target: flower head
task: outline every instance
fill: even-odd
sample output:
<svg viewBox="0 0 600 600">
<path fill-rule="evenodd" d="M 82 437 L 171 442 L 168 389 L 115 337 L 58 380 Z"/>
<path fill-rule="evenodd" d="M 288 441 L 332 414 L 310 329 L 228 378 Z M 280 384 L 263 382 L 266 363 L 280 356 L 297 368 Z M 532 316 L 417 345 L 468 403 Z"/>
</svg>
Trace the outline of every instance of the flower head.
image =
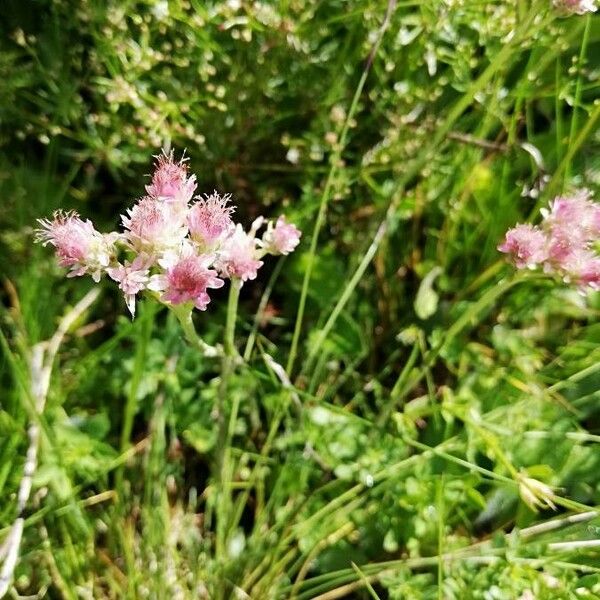
<svg viewBox="0 0 600 600">
<path fill-rule="evenodd" d="M 280 216 L 273 227 L 270 223 L 263 237 L 262 243 L 267 252 L 274 254 L 279 254 L 286 255 L 293 251 L 299 243 L 301 235 L 300 230 L 293 224 L 287 223 L 284 216 Z"/>
<path fill-rule="evenodd" d="M 560 273 L 565 281 L 576 285 L 582 293 L 592 290 L 596 290 L 600 289 L 600 258 L 593 250 L 581 249 L 571 253 L 561 266 Z"/>
<path fill-rule="evenodd" d="M 228 193 L 221 197 L 215 190 L 211 195 L 207 195 L 193 204 L 188 214 L 188 225 L 191 238 L 198 243 L 205 249 L 213 249 L 229 235 L 235 227 L 232 220 L 231 215 L 234 209 L 228 205 L 231 197 Z"/>
<path fill-rule="evenodd" d="M 584 264 L 582 269 L 579 272 L 579 278 L 576 280 L 581 292 L 585 293 L 589 289 L 596 291 L 600 290 L 600 257 L 595 256 Z"/>
<path fill-rule="evenodd" d="M 190 201 L 197 186 L 195 175 L 187 176 L 188 170 L 187 159 L 183 158 L 177 162 L 174 160 L 172 151 L 168 153 L 163 150 L 163 153 L 156 157 L 155 168 L 152 178 L 151 184 L 146 186 L 146 190 L 149 196 L 155 199 L 172 203 L 186 205 Z"/>
<path fill-rule="evenodd" d="M 107 268 L 108 275 L 115 281 L 119 283 L 119 288 L 123 291 L 128 309 L 133 317 L 135 314 L 135 303 L 136 295 L 147 287 L 150 279 L 149 270 L 153 262 L 152 258 L 140 253 L 133 261 L 122 264 L 118 263 L 117 266 Z"/>
<path fill-rule="evenodd" d="M 112 235 L 104 235 L 98 232 L 89 220 L 82 220 L 76 212 L 55 211 L 52 220 L 44 219 L 38 219 L 40 227 L 36 232 L 36 240 L 44 245 L 50 244 L 55 247 L 59 263 L 63 267 L 70 268 L 69 277 L 79 276 L 89 273 L 96 282 L 100 280 L 101 273 L 109 264 L 114 251 L 113 246 L 116 236 Z"/>
<path fill-rule="evenodd" d="M 558 510 L 555 503 L 556 495 L 552 487 L 538 480 L 528 476 L 525 472 L 520 472 L 517 477 L 519 493 L 523 501 L 528 505 L 531 510 L 537 512 L 538 508 L 545 509 L 549 509 Z"/>
<path fill-rule="evenodd" d="M 187 228 L 185 224 L 185 214 L 172 205 L 160 201 L 148 196 L 143 198 L 122 216 L 122 222 L 127 231 L 124 236 L 135 250 L 153 253 L 158 253 L 179 246 L 187 233 Z"/>
<path fill-rule="evenodd" d="M 147 195 L 141 198 L 121 216 L 122 231 L 100 234 L 89 220 L 82 220 L 77 213 L 57 211 L 51 220 L 42 219 L 36 237 L 41 243 L 54 245 L 61 265 L 70 268 L 69 277 L 89 273 L 98 282 L 103 271 L 119 285 L 131 315 L 135 315 L 137 295 L 145 289 L 160 293 L 151 295 L 176 310 L 177 314 L 189 314 L 194 307 L 204 311 L 210 301 L 209 290 L 223 287 L 225 278 L 234 278 L 240 282 L 255 279 L 265 254 L 289 254 L 299 243 L 300 231 L 281 216 L 274 224 L 259 216 L 246 231 L 232 220 L 231 195 L 205 194 L 190 205 L 196 186 L 195 175 L 189 175 L 185 157 L 175 162 L 172 152 L 164 152 L 156 158 L 152 181 L 146 188 Z M 259 240 L 258 231 L 266 225 L 267 229 Z"/>
<path fill-rule="evenodd" d="M 534 268 L 547 258 L 547 237 L 545 233 L 538 228 L 528 224 L 520 224 L 507 232 L 503 243 L 498 246 L 498 250 L 505 253 L 510 254 L 515 263 L 518 268 Z"/>
<path fill-rule="evenodd" d="M 556 275 L 566 282 L 577 286 L 582 293 L 600 289 L 600 255 L 594 250 L 594 245 L 600 239 L 600 205 L 592 200 L 590 192 L 582 189 L 568 196 L 557 197 L 541 211 L 543 219 L 539 228 L 531 225 L 518 225 L 507 232 L 505 240 L 497 249 L 511 255 L 518 268 L 542 266 L 545 273 Z"/>
<path fill-rule="evenodd" d="M 264 263 L 257 259 L 257 240 L 252 236 L 247 234 L 238 223 L 232 235 L 225 240 L 220 250 L 215 266 L 220 273 L 228 278 L 236 277 L 244 281 L 256 279 L 257 271 Z"/>
<path fill-rule="evenodd" d="M 571 196 L 557 197 L 550 204 L 548 209 L 542 209 L 542 214 L 544 218 L 544 226 L 549 236 L 548 257 L 556 269 L 564 269 L 568 263 L 572 261 L 572 256 L 578 254 L 588 246 L 600 233 L 600 207 L 590 199 L 589 191 L 583 190 L 577 192 Z"/>
<path fill-rule="evenodd" d="M 570 230 L 571 236 L 576 235 L 582 240 L 589 240 L 600 233 L 600 207 L 591 200 L 591 193 L 587 190 L 580 190 L 569 196 L 560 196 L 551 201 L 548 209 L 541 209 L 545 225 L 552 230 Z"/>
<path fill-rule="evenodd" d="M 205 310 L 210 300 L 207 290 L 209 288 L 217 289 L 224 285 L 223 279 L 218 278 L 216 270 L 209 268 L 214 256 L 208 255 L 196 255 L 190 247 L 185 247 L 181 255 L 170 262 L 165 274 L 156 276 L 149 286 L 152 290 L 163 291 L 161 300 L 174 304 L 179 304 L 191 302 L 200 310 Z"/>
</svg>

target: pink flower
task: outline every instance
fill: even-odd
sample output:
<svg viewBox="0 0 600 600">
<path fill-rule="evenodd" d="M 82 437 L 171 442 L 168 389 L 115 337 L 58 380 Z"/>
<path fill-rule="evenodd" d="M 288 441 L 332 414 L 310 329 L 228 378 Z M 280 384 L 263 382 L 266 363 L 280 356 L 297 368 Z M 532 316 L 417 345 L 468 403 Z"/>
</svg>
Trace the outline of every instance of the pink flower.
<svg viewBox="0 0 600 600">
<path fill-rule="evenodd" d="M 163 149 L 163 153 L 156 157 L 155 168 L 150 185 L 146 186 L 146 190 L 149 196 L 157 200 L 186 205 L 191 199 L 196 188 L 196 180 L 195 175 L 187 176 L 188 168 L 186 163 L 187 159 L 183 158 L 178 162 L 174 162 L 172 150 L 168 154 Z"/>
<path fill-rule="evenodd" d="M 586 244 L 579 239 L 577 235 L 570 236 L 568 229 L 560 228 L 554 228 L 550 233 L 548 247 L 548 263 L 546 270 L 554 268 L 564 268 L 567 263 L 571 260 L 573 254 L 586 247 Z"/>
<path fill-rule="evenodd" d="M 600 290 L 600 257 L 596 256 L 587 261 L 586 263 L 580 271 L 577 283 L 584 293 L 588 287 L 593 290 Z"/>
<path fill-rule="evenodd" d="M 545 233 L 538 228 L 528 224 L 520 224 L 507 232 L 503 243 L 497 247 L 499 251 L 509 254 L 514 261 L 517 268 L 534 268 L 546 259 L 547 255 L 547 237 Z"/>
<path fill-rule="evenodd" d="M 215 266 L 220 273 L 227 277 L 236 277 L 244 281 L 256 279 L 258 269 L 263 265 L 263 261 L 257 260 L 257 240 L 253 237 L 244 232 L 243 228 L 238 223 L 232 235 L 225 240 L 222 246 L 217 259 L 215 262 Z"/>
<path fill-rule="evenodd" d="M 160 201 L 148 196 L 143 198 L 135 205 L 127 211 L 127 216 L 123 215 L 122 220 L 123 225 L 127 230 L 125 237 L 135 250 L 152 253 L 161 252 L 179 246 L 187 233 L 187 228 L 185 224 L 185 214 L 175 206 Z"/>
<path fill-rule="evenodd" d="M 581 15 L 587 12 L 595 12 L 597 8 L 594 0 L 554 0 L 553 5 L 559 10 L 567 14 L 576 14 Z"/>
<path fill-rule="evenodd" d="M 600 231 L 600 207 L 590 199 L 590 193 L 584 190 L 576 193 L 572 196 L 566 197 L 558 197 L 550 203 L 549 209 L 542 209 L 544 220 L 543 225 L 549 233 L 548 257 L 557 269 L 563 268 L 564 264 L 569 261 L 571 256 L 587 248 L 590 242 L 596 239 Z"/>
<path fill-rule="evenodd" d="M 37 219 L 41 227 L 36 232 L 36 240 L 44 245 L 50 244 L 55 247 L 60 266 L 70 268 L 69 277 L 80 276 L 89 272 L 97 283 L 100 279 L 101 273 L 109 264 L 114 251 L 113 247 L 116 235 L 104 235 L 98 232 L 89 220 L 83 221 L 75 211 L 67 212 L 58 210 L 54 214 L 52 220 L 44 219 Z"/>
<path fill-rule="evenodd" d="M 557 197 L 550 203 L 549 208 L 541 211 L 544 218 L 544 224 L 551 230 L 556 230 L 558 236 L 564 230 L 571 238 L 576 237 L 582 240 L 589 240 L 597 236 L 600 230 L 599 206 L 591 200 L 589 190 L 580 190 L 571 196 Z"/>
<path fill-rule="evenodd" d="M 576 284 L 582 292 L 592 289 L 600 289 L 600 258 L 593 250 L 581 249 L 571 253 L 559 268 L 556 269 L 556 273 L 560 275 L 567 282 Z"/>
<path fill-rule="evenodd" d="M 143 290 L 147 287 L 150 278 L 149 271 L 153 261 L 150 257 L 140 254 L 131 262 L 126 262 L 115 267 L 108 267 L 107 272 L 111 278 L 119 283 L 119 287 L 123 292 L 127 306 L 133 318 L 135 314 L 135 302 L 137 293 Z"/>
<path fill-rule="evenodd" d="M 168 267 L 165 274 L 155 277 L 148 287 L 158 291 L 164 291 L 160 299 L 175 305 L 193 301 L 195 307 L 201 310 L 205 310 L 210 300 L 207 290 L 209 288 L 217 289 L 224 285 L 223 280 L 217 277 L 217 272 L 209 267 L 213 259 L 213 255 L 196 255 L 188 249 Z"/>
<path fill-rule="evenodd" d="M 263 245 L 266 251 L 272 254 L 279 254 L 286 255 L 293 251 L 299 243 L 301 235 L 301 231 L 293 224 L 286 222 L 285 216 L 280 216 L 273 227 L 271 223 L 263 236 Z"/>
<path fill-rule="evenodd" d="M 209 196 L 206 194 L 204 198 L 193 204 L 188 214 L 188 225 L 192 239 L 203 246 L 206 249 L 213 249 L 234 230 L 234 226 L 231 216 L 234 209 L 228 205 L 231 197 L 228 193 L 222 197 L 215 191 Z"/>
<path fill-rule="evenodd" d="M 118 284 L 130 312 L 134 317 L 138 293 L 151 289 L 161 301 L 173 305 L 184 305 L 182 310 L 189 311 L 194 306 L 204 311 L 210 302 L 209 289 L 221 288 L 226 277 L 242 282 L 255 279 L 265 254 L 289 254 L 298 246 L 302 232 L 282 216 L 272 223 L 259 216 L 247 230 L 233 223 L 230 194 L 222 196 L 216 192 L 200 197 L 190 206 L 196 187 L 196 177 L 188 174 L 186 159 L 174 160 L 173 153 L 164 151 L 156 159 L 151 182 L 146 187 L 147 195 L 141 198 L 121 216 L 122 232 L 99 233 L 89 220 L 83 220 L 74 212 L 56 212 L 51 220 L 41 220 L 36 236 L 38 241 L 54 246 L 61 265 L 70 269 L 69 277 L 89 273 L 98 282 L 103 271 Z M 600 211 L 595 217 L 596 228 L 600 231 Z M 267 226 L 260 240 L 258 231 Z"/>
<path fill-rule="evenodd" d="M 513 255 L 517 267 L 521 268 L 525 266 L 532 268 L 541 263 L 544 272 L 561 277 L 565 282 L 576 284 L 581 292 L 600 289 L 600 255 L 593 249 L 600 236 L 600 206 L 592 201 L 590 191 L 580 190 L 569 196 L 557 197 L 550 204 L 548 209 L 542 209 L 543 220 L 540 228 L 529 225 L 519 225 L 507 232 L 505 241 L 498 249 Z"/>
</svg>

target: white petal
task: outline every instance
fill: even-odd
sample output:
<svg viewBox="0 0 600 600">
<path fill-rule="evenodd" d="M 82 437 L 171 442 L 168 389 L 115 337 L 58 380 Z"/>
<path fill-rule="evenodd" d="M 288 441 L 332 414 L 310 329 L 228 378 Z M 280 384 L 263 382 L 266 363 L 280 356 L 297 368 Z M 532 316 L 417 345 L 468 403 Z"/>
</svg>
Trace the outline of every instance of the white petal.
<svg viewBox="0 0 600 600">
<path fill-rule="evenodd" d="M 133 319 L 135 315 L 135 304 L 136 298 L 135 294 L 126 294 L 125 297 L 125 301 L 128 308 L 132 316 Z"/>
<path fill-rule="evenodd" d="M 165 275 L 152 275 L 149 279 L 147 286 L 146 285 L 147 289 L 154 291 L 161 291 L 167 288 L 167 283 Z"/>
</svg>

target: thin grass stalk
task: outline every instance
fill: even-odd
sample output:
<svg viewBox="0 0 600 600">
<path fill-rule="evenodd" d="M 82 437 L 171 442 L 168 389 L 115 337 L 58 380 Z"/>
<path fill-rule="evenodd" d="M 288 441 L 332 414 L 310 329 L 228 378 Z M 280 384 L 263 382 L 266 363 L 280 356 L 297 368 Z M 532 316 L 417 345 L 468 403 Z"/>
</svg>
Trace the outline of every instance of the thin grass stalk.
<svg viewBox="0 0 600 600">
<path fill-rule="evenodd" d="M 319 356 L 324 342 L 351 296 L 359 282 L 361 281 L 365 272 L 375 255 L 381 242 L 388 231 L 388 222 L 385 221 L 380 224 L 376 233 L 372 241 L 358 266 L 333 309 L 324 326 L 319 332 L 316 339 L 309 352 L 303 372 L 308 372 L 313 365 L 315 358 Z"/>
<path fill-rule="evenodd" d="M 290 400 L 293 400 L 297 407 L 302 405 L 297 393 L 288 378 L 284 368 L 265 352 L 263 352 L 263 359 L 268 368 L 273 372 L 287 393 L 286 398 L 286 402 L 278 409 L 270 426 L 268 434 L 259 456 L 263 459 L 267 457 L 281 421 L 288 409 Z M 257 460 L 248 481 L 248 488 L 241 493 L 237 503 L 237 507 L 232 520 L 232 526 L 237 526 L 240 520 L 251 489 L 255 484 L 259 474 L 259 471 L 263 464 L 262 460 Z"/>
<path fill-rule="evenodd" d="M 444 515 L 445 511 L 444 498 L 444 475 L 443 473 L 436 483 L 436 491 L 437 517 L 438 515 L 437 524 L 438 543 L 437 546 L 438 556 L 441 557 L 444 555 L 444 542 L 445 532 Z M 438 600 L 443 600 L 443 583 L 445 575 L 444 572 L 444 563 L 442 559 L 438 560 L 437 570 Z"/>
<path fill-rule="evenodd" d="M 34 409 L 37 416 L 41 415 L 44 410 L 49 390 L 53 366 L 60 347 L 68 331 L 82 314 L 94 303 L 100 292 L 96 287 L 90 291 L 62 318 L 54 335 L 46 342 L 40 342 L 33 347 L 29 361 L 30 371 L 30 393 L 34 403 Z M 2 563 L 0 567 L 0 598 L 5 596 L 10 587 L 18 560 L 21 541 L 24 529 L 24 519 L 23 514 L 28 503 L 38 462 L 38 452 L 41 429 L 37 419 L 30 424 L 28 431 L 29 445 L 27 451 L 23 474 L 17 494 L 17 514 L 8 538 L 3 545 L 0 554 L 0 559 Z"/>
<path fill-rule="evenodd" d="M 563 155 L 563 134 L 564 136 L 563 127 L 563 123 L 562 106 L 560 94 L 560 90 L 562 85 L 562 72 L 561 74 L 562 65 L 560 56 L 556 58 L 555 71 L 555 123 L 556 121 L 555 132 L 556 136 L 555 143 L 557 162 L 560 163 Z"/>
<path fill-rule="evenodd" d="M 232 278 L 230 286 L 224 335 L 223 354 L 221 365 L 221 378 L 218 396 L 217 419 L 218 432 L 217 436 L 216 457 L 214 478 L 216 482 L 216 513 L 217 517 L 216 556 L 217 560 L 222 560 L 226 555 L 227 528 L 230 500 L 229 495 L 231 491 L 227 481 L 229 470 L 230 453 L 228 451 L 229 431 L 232 436 L 235 423 L 230 421 L 237 418 L 237 403 L 235 397 L 231 410 L 229 423 L 226 417 L 227 405 L 230 387 L 230 381 L 235 369 L 236 360 L 238 356 L 235 344 L 235 331 L 241 282 L 238 278 Z"/>
<path fill-rule="evenodd" d="M 423 149 L 414 161 L 391 194 L 393 199 L 390 204 L 384 218 L 377 229 L 376 233 L 365 254 L 334 307 L 325 325 L 319 334 L 315 343 L 311 348 L 308 359 L 310 363 L 319 352 L 326 338 L 351 296 L 379 247 L 380 244 L 396 217 L 396 210 L 403 191 L 426 163 L 435 149 L 445 138 L 457 120 L 470 105 L 476 94 L 484 88 L 495 74 L 508 63 L 515 46 L 526 36 L 531 33 L 531 26 L 539 11 L 539 7 L 535 4 L 532 8 L 527 18 L 515 34 L 511 41 L 503 47 L 480 77 L 472 84 L 466 94 L 457 102 L 433 137 L 431 142 Z"/>
<path fill-rule="evenodd" d="M 362 584 L 367 590 L 373 600 L 381 600 L 375 591 L 370 582 L 366 576 L 354 562 L 352 562 L 352 567 L 355 571 L 359 577 Z"/>
<path fill-rule="evenodd" d="M 402 388 L 397 390 L 397 396 L 393 397 L 392 401 L 397 404 L 409 393 L 414 389 L 426 374 L 437 358 L 460 333 L 470 324 L 477 324 L 476 318 L 480 312 L 492 306 L 496 300 L 517 284 L 528 279 L 540 278 L 541 276 L 520 271 L 502 280 L 495 286 L 490 288 L 475 302 L 452 324 L 441 342 L 423 357 L 423 366 L 415 376 L 406 383 Z"/>
<path fill-rule="evenodd" d="M 146 308 L 146 312 L 141 317 L 139 336 L 137 341 L 133 364 L 133 370 L 127 395 L 123 415 L 123 423 L 121 428 L 120 441 L 119 447 L 121 452 L 125 452 L 129 446 L 138 401 L 137 394 L 143 376 L 146 359 L 147 348 L 151 335 L 154 322 L 155 309 L 153 304 L 149 304 Z M 123 491 L 123 467 L 117 469 L 115 476 L 117 490 L 122 497 Z"/>
<path fill-rule="evenodd" d="M 479 564 L 490 564 L 502 560 L 502 556 L 496 556 L 495 554 L 503 555 L 505 549 L 490 549 L 489 556 L 474 556 L 464 555 L 459 551 L 455 553 L 450 553 L 441 557 L 436 556 L 408 559 L 370 565 L 363 565 L 361 569 L 370 582 L 378 581 L 384 574 L 390 574 L 402 568 L 411 569 L 411 570 L 435 566 L 440 559 L 446 561 L 460 561 L 473 562 Z M 361 586 L 362 582 L 356 582 L 357 576 L 356 572 L 352 568 L 336 572 L 329 582 L 323 578 L 331 575 L 321 576 L 306 580 L 305 584 L 316 583 L 319 579 L 324 582 L 311 587 L 300 593 L 297 600 L 315 600 L 319 598 L 323 600 L 342 597 Z M 337 586 L 345 586 L 338 590 Z M 350 584 L 347 582 L 355 582 Z"/>
<path fill-rule="evenodd" d="M 586 57 L 590 34 L 592 19 L 592 14 L 587 15 L 581 44 L 578 62 L 579 73 L 577 77 L 571 122 L 569 136 L 569 150 L 572 142 L 575 138 L 578 127 L 579 115 L 579 107 L 581 103 L 583 84 L 583 70 Z M 564 178 L 565 182 L 569 180 L 571 175 L 571 162 L 573 154 L 569 153 L 570 157 L 564 168 Z"/>
<path fill-rule="evenodd" d="M 323 549 L 336 543 L 347 536 L 355 530 L 356 526 L 351 522 L 347 522 L 332 533 L 323 538 L 316 543 L 309 552 L 302 555 L 303 560 L 290 593 L 290 598 L 293 600 L 297 595 L 299 589 L 310 569 L 311 565 L 314 560 Z"/>
<path fill-rule="evenodd" d="M 349 128 L 356 112 L 361 95 L 369 73 L 382 40 L 389 23 L 396 4 L 396 0 L 389 0 L 383 22 L 379 30 L 378 35 L 363 69 L 341 132 L 339 143 L 331 158 L 331 165 L 321 198 L 309 249 L 308 259 L 304 276 L 291 345 L 286 370 L 289 376 L 291 376 L 297 353 L 307 297 L 315 259 L 319 235 L 325 221 L 326 212 L 334 179 L 340 167 L 342 153 L 345 148 Z"/>
<path fill-rule="evenodd" d="M 258 332 L 259 327 L 261 322 L 264 317 L 265 311 L 273 289 L 278 278 L 284 263 L 286 257 L 281 257 L 277 263 L 271 275 L 262 295 L 254 318 L 254 322 L 250 333 L 248 336 L 243 354 L 243 358 L 245 362 L 250 360 Z"/>
<path fill-rule="evenodd" d="M 600 118 L 600 103 L 596 104 L 585 125 L 580 131 L 575 140 L 569 146 L 568 150 L 563 159 L 556 169 L 551 179 L 540 198 L 531 212 L 529 216 L 530 220 L 536 214 L 543 205 L 547 198 L 557 191 L 562 184 L 563 178 L 563 174 L 575 155 L 592 132 L 593 132 L 597 122 Z"/>
</svg>

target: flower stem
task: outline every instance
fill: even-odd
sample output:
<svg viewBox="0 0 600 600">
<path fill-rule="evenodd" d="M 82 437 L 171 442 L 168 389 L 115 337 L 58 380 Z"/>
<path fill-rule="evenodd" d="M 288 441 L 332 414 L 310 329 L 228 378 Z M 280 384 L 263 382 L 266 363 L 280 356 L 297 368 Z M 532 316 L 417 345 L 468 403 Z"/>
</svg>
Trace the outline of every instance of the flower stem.
<svg viewBox="0 0 600 600">
<path fill-rule="evenodd" d="M 218 432 L 216 454 L 215 475 L 217 492 L 216 501 L 217 528 L 216 543 L 216 557 L 218 561 L 226 554 L 227 528 L 231 505 L 230 488 L 230 482 L 232 475 L 229 463 L 230 459 L 229 447 L 234 433 L 238 404 L 235 400 L 227 420 L 226 415 L 226 410 L 229 393 L 230 378 L 234 371 L 238 356 L 235 344 L 235 331 L 238 303 L 241 284 L 240 279 L 232 279 L 228 301 L 226 322 L 224 336 L 224 350 L 221 367 L 221 379 L 218 400 L 217 412 Z"/>
<path fill-rule="evenodd" d="M 225 357 L 233 358 L 236 356 L 237 352 L 235 348 L 235 329 L 238 303 L 241 285 L 241 281 L 238 279 L 232 279 L 228 301 L 225 333 L 224 340 L 224 345 Z"/>
<path fill-rule="evenodd" d="M 138 392 L 144 373 L 144 369 L 147 359 L 147 353 L 151 338 L 155 315 L 155 305 L 148 303 L 141 315 L 136 328 L 135 339 L 136 346 L 133 365 L 133 371 L 125 404 L 120 439 L 120 450 L 123 454 L 129 447 L 134 421 L 138 406 Z M 116 472 L 116 488 L 122 495 L 123 489 L 123 467 L 121 466 Z"/>
<path fill-rule="evenodd" d="M 192 308 L 186 304 L 171 306 L 170 308 L 176 316 L 181 326 L 185 336 L 189 343 L 197 349 L 203 356 L 210 357 L 215 357 L 221 355 L 221 352 L 219 347 L 209 345 L 199 336 L 194 326 L 192 319 Z"/>
</svg>

